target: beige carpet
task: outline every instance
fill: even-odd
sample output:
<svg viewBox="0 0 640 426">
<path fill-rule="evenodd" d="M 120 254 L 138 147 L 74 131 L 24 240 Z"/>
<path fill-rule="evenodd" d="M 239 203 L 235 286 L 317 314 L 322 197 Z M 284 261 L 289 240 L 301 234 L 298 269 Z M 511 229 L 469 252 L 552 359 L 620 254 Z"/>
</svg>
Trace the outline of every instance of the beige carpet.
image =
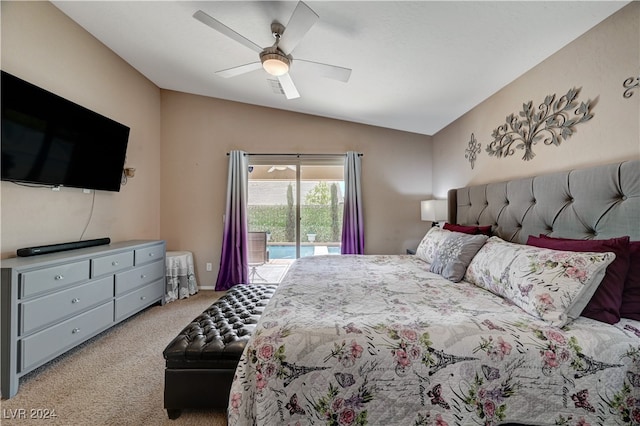
<svg viewBox="0 0 640 426">
<path fill-rule="evenodd" d="M 21 378 L 18 394 L 10 400 L 1 400 L 0 422 L 3 426 L 15 424 L 98 425 L 193 425 L 226 426 L 226 416 L 223 411 L 207 410 L 184 410 L 178 420 L 169 420 L 163 407 L 164 371 L 164 360 L 162 352 L 166 346 L 186 325 L 223 293 L 210 291 L 200 291 L 196 295 L 161 306 L 153 306 Z M 29 420 L 31 409 L 55 410 L 56 419 L 50 420 Z M 20 409 L 26 410 L 26 419 L 10 419 Z"/>
</svg>

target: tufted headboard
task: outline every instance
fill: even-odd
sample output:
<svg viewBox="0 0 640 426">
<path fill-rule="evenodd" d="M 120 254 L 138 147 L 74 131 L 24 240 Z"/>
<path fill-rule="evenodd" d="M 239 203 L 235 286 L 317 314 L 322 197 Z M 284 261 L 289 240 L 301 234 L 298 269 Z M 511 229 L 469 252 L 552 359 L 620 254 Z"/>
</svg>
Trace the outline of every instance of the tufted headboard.
<svg viewBox="0 0 640 426">
<path fill-rule="evenodd" d="M 549 174 L 497 183 L 492 183 L 450 190 L 448 194 L 449 210 L 449 222 L 468 225 L 492 225 L 492 233 L 505 240 L 525 244 L 529 235 L 545 234 L 553 237 L 585 239 L 603 239 L 628 235 L 633 240 L 640 240 L 640 159 L 625 162 Z"/>
</svg>

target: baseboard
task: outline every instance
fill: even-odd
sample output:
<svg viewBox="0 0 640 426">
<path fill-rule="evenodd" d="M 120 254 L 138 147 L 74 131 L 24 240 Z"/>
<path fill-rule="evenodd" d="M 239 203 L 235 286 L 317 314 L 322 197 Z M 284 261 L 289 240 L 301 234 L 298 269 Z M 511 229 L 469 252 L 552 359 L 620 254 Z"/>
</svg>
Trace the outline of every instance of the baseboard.
<svg viewBox="0 0 640 426">
<path fill-rule="evenodd" d="M 216 291 L 215 288 L 215 286 L 206 286 L 198 285 L 198 290 L 205 290 Z M 277 285 L 280 283 L 269 283 L 261 282 L 258 284 L 271 285 Z"/>
</svg>

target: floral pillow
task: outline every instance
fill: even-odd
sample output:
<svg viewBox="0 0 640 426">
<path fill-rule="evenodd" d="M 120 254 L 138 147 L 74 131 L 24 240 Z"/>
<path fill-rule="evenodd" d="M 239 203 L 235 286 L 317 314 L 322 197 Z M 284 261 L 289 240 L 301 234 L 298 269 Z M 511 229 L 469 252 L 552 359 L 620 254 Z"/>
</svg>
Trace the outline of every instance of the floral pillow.
<svg viewBox="0 0 640 426">
<path fill-rule="evenodd" d="M 582 240 L 555 238 L 541 235 L 540 237 L 528 236 L 527 245 L 557 250 L 570 251 L 611 252 L 615 254 L 615 260 L 608 266 L 604 277 L 593 296 L 588 303 L 581 315 L 593 319 L 611 324 L 617 323 L 620 319 L 620 310 L 623 298 L 623 292 L 629 266 L 629 236 L 600 240 Z"/>
<path fill-rule="evenodd" d="M 593 295 L 604 276 L 606 268 L 615 258 L 614 253 L 578 252 L 553 250 L 506 242 L 498 237 L 491 237 L 471 261 L 463 279 L 509 300 L 526 312 L 548 322 L 553 326 L 562 327 L 578 317 Z"/>
<path fill-rule="evenodd" d="M 451 232 L 439 245 L 430 267 L 430 271 L 439 274 L 450 281 L 457 282 L 461 281 L 464 276 L 467 267 L 476 254 L 485 243 L 488 238 L 486 235 L 470 235 L 465 233 L 455 232 Z"/>
<path fill-rule="evenodd" d="M 440 245 L 451 233 L 451 231 L 445 230 L 435 226 L 426 233 L 416 250 L 415 256 L 429 263 L 432 263 L 435 255 Z"/>
</svg>

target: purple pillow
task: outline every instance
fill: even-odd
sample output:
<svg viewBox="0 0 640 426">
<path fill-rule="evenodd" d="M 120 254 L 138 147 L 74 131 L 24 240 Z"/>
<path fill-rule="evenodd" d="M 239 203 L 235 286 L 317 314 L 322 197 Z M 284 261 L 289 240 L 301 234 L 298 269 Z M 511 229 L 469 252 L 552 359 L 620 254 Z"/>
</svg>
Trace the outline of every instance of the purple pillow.
<svg viewBox="0 0 640 426">
<path fill-rule="evenodd" d="M 450 230 L 450 231 L 459 232 L 467 234 L 477 234 L 477 231 L 478 227 L 476 226 L 469 226 L 446 223 L 445 223 L 443 227 L 443 229 Z"/>
<path fill-rule="evenodd" d="M 442 229 L 451 230 L 449 231 L 459 232 L 467 234 L 482 234 L 486 235 L 491 236 L 491 226 L 480 226 L 470 225 L 472 226 L 445 223 Z"/>
<path fill-rule="evenodd" d="M 635 241 L 629 243 L 630 253 L 630 264 L 625 283 L 622 300 L 622 304 L 620 309 L 621 317 L 632 319 L 640 321 L 640 241 Z"/>
<path fill-rule="evenodd" d="M 614 324 L 618 322 L 621 316 L 620 312 L 627 273 L 629 269 L 629 236 L 602 240 L 581 240 L 553 238 L 541 235 L 538 237 L 529 236 L 526 244 L 538 247 L 567 251 L 586 252 L 613 252 L 616 256 L 615 260 L 607 267 L 606 274 L 595 293 L 581 314 L 583 316 L 607 323 Z"/>
<path fill-rule="evenodd" d="M 478 232 L 479 234 L 483 234 L 489 236 L 491 236 L 491 229 L 492 229 L 491 225 L 486 225 L 488 226 L 478 226 Z"/>
</svg>

